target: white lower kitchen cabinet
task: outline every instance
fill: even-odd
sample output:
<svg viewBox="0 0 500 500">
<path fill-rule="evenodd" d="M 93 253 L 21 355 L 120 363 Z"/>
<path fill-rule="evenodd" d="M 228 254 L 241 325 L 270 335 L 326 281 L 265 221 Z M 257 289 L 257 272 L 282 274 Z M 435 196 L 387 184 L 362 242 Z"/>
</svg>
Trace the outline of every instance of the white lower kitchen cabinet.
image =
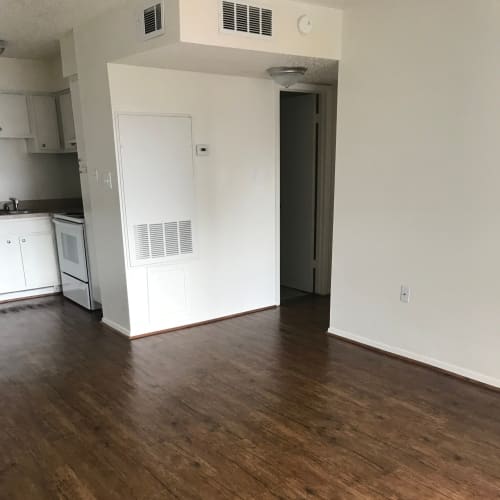
<svg viewBox="0 0 500 500">
<path fill-rule="evenodd" d="M 60 278 L 53 225 L 51 219 L 48 215 L 22 216 L 0 216 L 0 301 L 55 292 L 60 291 Z"/>
<path fill-rule="evenodd" d="M 2 234 L 0 238 L 0 294 L 24 290 L 26 287 L 23 264 L 19 239 L 17 235 L 9 234 Z"/>
<path fill-rule="evenodd" d="M 59 274 L 56 251 L 53 232 L 44 232 L 24 235 L 20 237 L 20 245 L 26 283 L 26 288 L 33 289 L 51 286 L 59 283 Z"/>
</svg>

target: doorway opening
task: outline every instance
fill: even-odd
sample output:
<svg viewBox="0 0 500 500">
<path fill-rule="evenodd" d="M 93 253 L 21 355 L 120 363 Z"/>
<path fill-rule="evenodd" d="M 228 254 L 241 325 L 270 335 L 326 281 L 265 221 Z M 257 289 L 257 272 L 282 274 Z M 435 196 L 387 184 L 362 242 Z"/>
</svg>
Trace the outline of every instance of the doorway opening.
<svg viewBox="0 0 500 500">
<path fill-rule="evenodd" d="M 280 246 L 279 259 L 279 276 L 280 304 L 303 296 L 320 295 L 326 296 L 330 295 L 333 217 L 334 163 L 336 88 L 326 87 L 304 85 L 296 90 L 281 90 L 279 97 L 280 116 L 279 221 Z"/>
</svg>

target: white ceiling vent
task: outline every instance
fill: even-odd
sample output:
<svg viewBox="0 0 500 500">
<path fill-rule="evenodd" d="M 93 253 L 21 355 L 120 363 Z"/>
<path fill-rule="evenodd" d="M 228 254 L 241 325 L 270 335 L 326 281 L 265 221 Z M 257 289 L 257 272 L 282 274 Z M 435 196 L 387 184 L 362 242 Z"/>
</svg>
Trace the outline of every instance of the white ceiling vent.
<svg viewBox="0 0 500 500">
<path fill-rule="evenodd" d="M 164 34 L 165 30 L 164 23 L 164 3 L 162 0 L 161 2 L 149 3 L 146 4 L 141 12 L 141 17 L 142 35 L 145 40 Z"/>
<path fill-rule="evenodd" d="M 167 261 L 174 257 L 185 256 L 193 254 L 193 244 L 192 221 L 186 220 L 184 221 L 149 224 L 141 224 L 134 226 L 135 248 L 135 264 L 155 263 Z"/>
<path fill-rule="evenodd" d="M 273 11 L 270 9 L 238 2 L 234 2 L 223 0 L 221 4 L 221 30 L 225 32 L 248 34 L 256 35 L 266 37 L 272 37 L 273 33 Z"/>
</svg>

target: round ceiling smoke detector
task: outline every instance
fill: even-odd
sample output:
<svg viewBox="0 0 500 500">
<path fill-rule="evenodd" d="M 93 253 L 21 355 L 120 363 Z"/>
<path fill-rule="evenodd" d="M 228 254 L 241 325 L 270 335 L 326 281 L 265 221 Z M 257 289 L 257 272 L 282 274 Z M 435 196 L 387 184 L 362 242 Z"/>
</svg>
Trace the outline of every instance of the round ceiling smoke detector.
<svg viewBox="0 0 500 500">
<path fill-rule="evenodd" d="M 304 76 L 307 71 L 307 67 L 272 67 L 267 70 L 268 73 L 275 82 L 284 87 L 288 88 L 298 83 L 302 80 Z"/>
<path fill-rule="evenodd" d="M 297 23 L 299 32 L 304 35 L 308 35 L 312 33 L 313 29 L 313 24 L 311 19 L 306 15 L 304 15 L 299 18 Z"/>
<path fill-rule="evenodd" d="M 8 44 L 7 41 L 3 40 L 0 40 L 0 57 L 4 53 L 6 49 Z"/>
</svg>

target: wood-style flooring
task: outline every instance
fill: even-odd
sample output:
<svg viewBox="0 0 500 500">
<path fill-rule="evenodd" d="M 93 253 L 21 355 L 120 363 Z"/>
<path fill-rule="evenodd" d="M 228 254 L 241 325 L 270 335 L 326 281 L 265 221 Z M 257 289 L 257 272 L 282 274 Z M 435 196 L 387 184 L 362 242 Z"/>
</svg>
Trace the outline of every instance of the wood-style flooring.
<svg viewBox="0 0 500 500">
<path fill-rule="evenodd" d="M 360 499 L 364 498 L 439 499 L 500 499 L 500 394 L 335 339 L 325 334 L 328 323 L 328 300 L 319 298 L 297 299 L 277 309 L 186 330 L 130 342 L 102 326 L 97 318 L 58 296 L 0 306 L 0 499 L 7 499 L 212 499 Z"/>
</svg>

